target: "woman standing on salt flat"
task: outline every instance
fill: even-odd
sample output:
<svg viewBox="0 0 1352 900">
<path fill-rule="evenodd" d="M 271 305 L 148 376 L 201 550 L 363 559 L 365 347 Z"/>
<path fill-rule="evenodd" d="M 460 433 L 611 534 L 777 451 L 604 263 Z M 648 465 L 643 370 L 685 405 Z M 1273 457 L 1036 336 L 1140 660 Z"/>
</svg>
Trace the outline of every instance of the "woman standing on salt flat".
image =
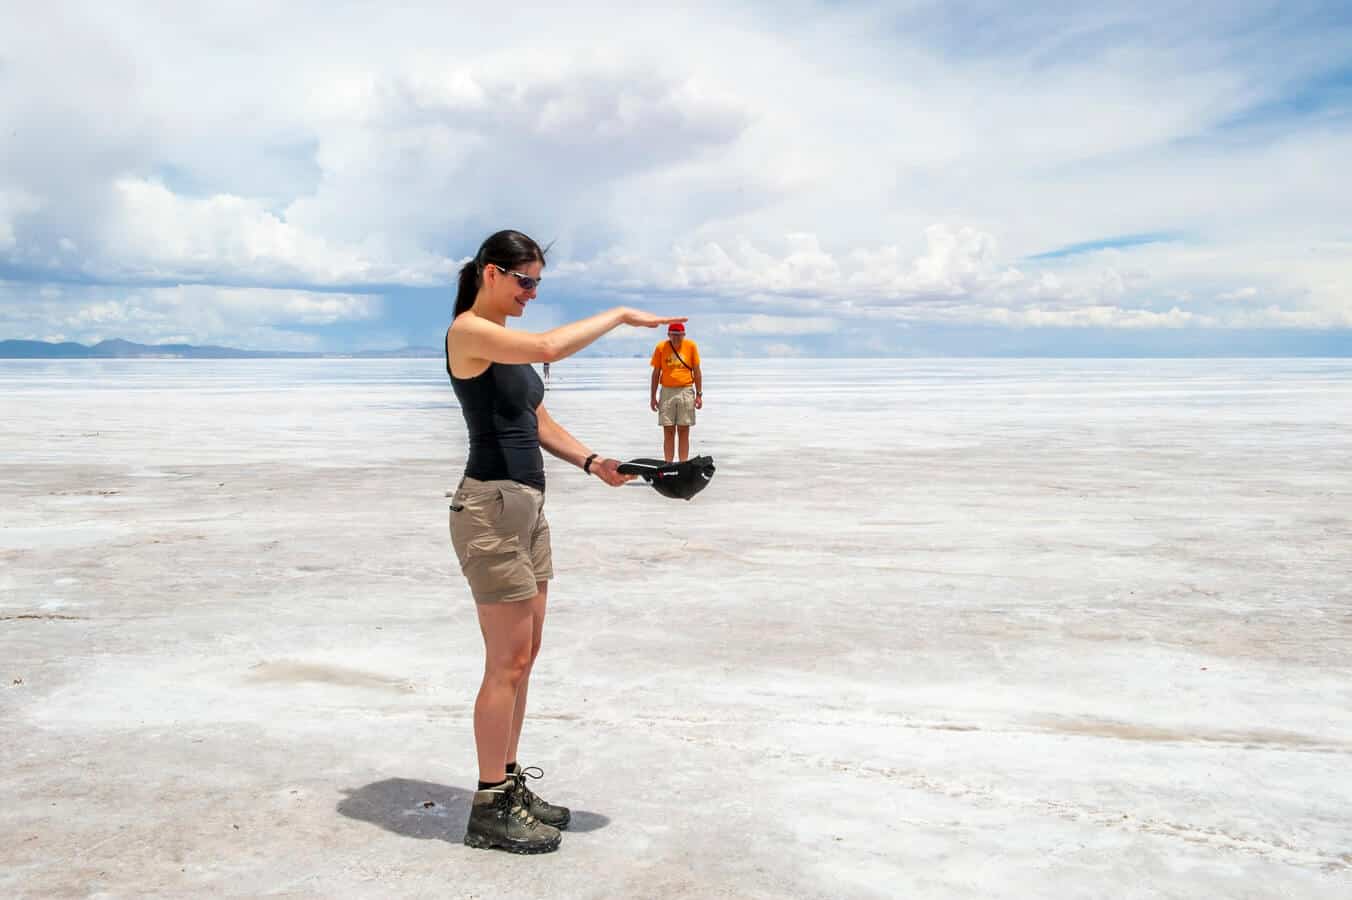
<svg viewBox="0 0 1352 900">
<path fill-rule="evenodd" d="M 469 429 L 469 455 L 463 480 L 452 498 L 450 521 L 452 544 L 473 595 L 485 647 L 485 669 L 473 716 L 480 777 L 464 840 L 469 846 L 532 853 L 554 851 L 571 816 L 567 809 L 541 800 L 524 782 L 543 773 L 517 765 L 517 749 L 525 712 L 530 672 L 540 646 L 552 568 L 549 527 L 543 513 L 546 486 L 541 448 L 615 487 L 633 478 L 618 471 L 619 461 L 594 453 L 553 419 L 543 405 L 544 385 L 530 364 L 554 362 L 579 351 L 621 324 L 649 327 L 684 321 L 684 317 L 661 317 L 622 306 L 539 334 L 506 328 L 507 318 L 521 316 L 536 293 L 545 264 L 545 251 L 531 238 L 513 230 L 492 234 L 460 271 L 453 322 L 446 334 L 446 367 Z"/>
</svg>

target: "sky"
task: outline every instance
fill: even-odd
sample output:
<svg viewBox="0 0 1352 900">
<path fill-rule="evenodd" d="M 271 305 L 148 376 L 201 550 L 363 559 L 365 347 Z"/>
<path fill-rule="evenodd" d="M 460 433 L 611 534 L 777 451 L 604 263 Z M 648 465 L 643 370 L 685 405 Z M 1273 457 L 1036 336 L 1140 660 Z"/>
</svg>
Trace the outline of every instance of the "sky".
<svg viewBox="0 0 1352 900">
<path fill-rule="evenodd" d="M 552 246 L 539 296 L 516 326 L 541 331 L 618 304 L 688 317 L 704 356 L 1147 355 L 1352 355 L 1352 14 L 1346 3 L 1044 3 L 688 2 L 664 11 L 619 4 L 385 4 L 310 1 L 209 4 L 0 0 L 0 339 L 173 342 L 329 352 L 439 345 L 450 317 L 455 272 L 490 232 L 515 227 Z M 653 333 L 622 327 L 592 347 L 596 354 L 646 353 Z"/>
</svg>

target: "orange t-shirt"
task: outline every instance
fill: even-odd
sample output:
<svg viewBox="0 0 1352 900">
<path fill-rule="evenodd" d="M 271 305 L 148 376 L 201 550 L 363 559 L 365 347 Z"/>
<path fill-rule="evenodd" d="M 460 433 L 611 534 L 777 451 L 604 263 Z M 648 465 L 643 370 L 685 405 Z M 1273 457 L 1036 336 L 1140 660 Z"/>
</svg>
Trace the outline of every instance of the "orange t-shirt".
<svg viewBox="0 0 1352 900">
<path fill-rule="evenodd" d="M 650 361 L 651 367 L 661 371 L 660 384 L 667 387 L 677 388 L 691 386 L 693 382 L 693 374 L 691 370 L 700 366 L 700 358 L 697 344 L 692 340 L 683 338 L 678 350 L 673 347 L 673 342 L 669 339 L 661 342 L 655 348 Z"/>
</svg>

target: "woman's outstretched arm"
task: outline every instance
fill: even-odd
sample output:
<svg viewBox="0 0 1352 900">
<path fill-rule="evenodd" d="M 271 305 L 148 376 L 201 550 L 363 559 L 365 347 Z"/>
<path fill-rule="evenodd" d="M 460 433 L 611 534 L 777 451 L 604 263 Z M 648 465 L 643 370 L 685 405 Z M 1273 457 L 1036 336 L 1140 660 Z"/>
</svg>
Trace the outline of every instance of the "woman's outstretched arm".
<svg viewBox="0 0 1352 900">
<path fill-rule="evenodd" d="M 661 317 L 627 307 L 616 307 L 601 313 L 540 333 L 534 333 L 511 329 L 475 315 L 462 315 L 455 320 L 448 336 L 454 338 L 462 358 L 466 357 L 504 363 L 556 362 L 577 352 L 621 324 L 650 328 L 674 322 L 684 322 L 687 317 Z"/>
</svg>

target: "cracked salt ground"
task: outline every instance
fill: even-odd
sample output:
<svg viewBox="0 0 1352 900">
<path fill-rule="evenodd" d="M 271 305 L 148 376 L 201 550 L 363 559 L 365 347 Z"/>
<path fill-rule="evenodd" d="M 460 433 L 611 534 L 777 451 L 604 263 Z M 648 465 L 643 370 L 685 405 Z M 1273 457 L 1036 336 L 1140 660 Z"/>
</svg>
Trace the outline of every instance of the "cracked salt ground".
<svg viewBox="0 0 1352 900">
<path fill-rule="evenodd" d="M 718 459 L 718 478 L 691 503 L 675 503 L 646 488 L 611 490 L 551 460 L 548 500 L 557 575 L 521 753 L 548 774 L 541 789 L 575 813 L 559 853 L 518 860 L 461 846 L 474 780 L 471 710 L 482 662 L 474 613 L 447 546 L 444 497 L 464 459 L 464 429 L 439 360 L 0 363 L 0 712 L 7 754 L 0 774 L 0 895 L 26 897 L 77 895 L 526 896 L 541 883 L 564 897 L 1348 897 L 1352 888 L 1352 602 L 1343 561 L 1352 558 L 1351 365 L 1345 361 L 709 361 L 707 395 L 692 449 Z M 643 359 L 564 362 L 546 399 L 554 416 L 598 449 L 621 458 L 651 456 L 661 439 L 646 407 Z"/>
</svg>

